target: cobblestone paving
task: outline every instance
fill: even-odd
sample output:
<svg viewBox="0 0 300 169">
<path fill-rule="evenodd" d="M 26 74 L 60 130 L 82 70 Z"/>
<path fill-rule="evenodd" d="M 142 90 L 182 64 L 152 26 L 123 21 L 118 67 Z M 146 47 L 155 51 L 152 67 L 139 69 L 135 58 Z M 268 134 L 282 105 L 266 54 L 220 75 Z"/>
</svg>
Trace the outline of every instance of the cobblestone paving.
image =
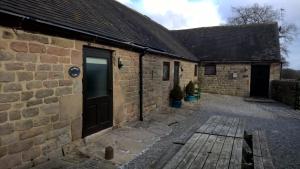
<svg viewBox="0 0 300 169">
<path fill-rule="evenodd" d="M 258 128 L 266 130 L 269 147 L 273 158 L 274 165 L 279 169 L 300 169 L 300 111 L 296 111 L 286 106 L 279 103 L 266 103 L 246 102 L 243 98 L 230 96 L 203 94 L 199 105 L 192 107 L 183 109 L 183 111 L 187 111 L 187 118 L 180 122 L 172 124 L 172 133 L 169 135 L 164 137 L 159 141 L 153 145 L 150 149 L 127 164 L 119 167 L 123 169 L 159 169 L 179 150 L 182 145 L 172 143 L 183 135 L 187 138 L 191 136 L 195 130 L 205 122 L 211 115 L 221 115 L 245 118 L 247 122 L 246 130 L 251 131 Z M 94 160 L 90 160 L 74 168 L 84 168 L 88 169 L 101 168 L 107 168 L 103 166 L 101 161 Z"/>
<path fill-rule="evenodd" d="M 187 133 L 191 134 L 212 115 L 219 115 L 234 116 L 244 118 L 247 120 L 247 126 L 246 130 L 251 131 L 258 128 L 261 128 L 265 130 L 267 134 L 268 142 L 273 159 L 273 162 L 277 169 L 300 169 L 300 111 L 296 111 L 286 106 L 279 103 L 265 103 L 245 102 L 243 98 L 237 97 L 207 94 L 203 94 L 200 106 L 198 108 L 189 118 L 175 125 L 171 134 L 155 144 L 151 149 L 122 168 L 135 169 L 160 169 L 172 156 L 175 153 L 179 150 L 180 146 L 176 146 L 172 142 L 183 133 L 189 129 L 190 129 Z"/>
</svg>

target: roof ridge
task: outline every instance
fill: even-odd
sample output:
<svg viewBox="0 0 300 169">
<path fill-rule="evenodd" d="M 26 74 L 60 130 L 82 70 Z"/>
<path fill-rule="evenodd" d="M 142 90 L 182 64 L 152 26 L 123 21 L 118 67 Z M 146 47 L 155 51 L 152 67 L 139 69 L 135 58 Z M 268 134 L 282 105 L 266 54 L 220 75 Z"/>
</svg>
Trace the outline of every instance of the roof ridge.
<svg viewBox="0 0 300 169">
<path fill-rule="evenodd" d="M 259 26 L 274 25 L 278 25 L 278 23 L 276 22 L 271 22 L 269 23 L 259 23 L 251 24 L 235 25 L 222 25 L 214 26 L 200 27 L 192 28 L 184 29 L 170 30 L 171 32 L 182 31 L 198 30 L 201 29 L 211 29 L 226 28 L 238 28 L 253 27 Z"/>
</svg>

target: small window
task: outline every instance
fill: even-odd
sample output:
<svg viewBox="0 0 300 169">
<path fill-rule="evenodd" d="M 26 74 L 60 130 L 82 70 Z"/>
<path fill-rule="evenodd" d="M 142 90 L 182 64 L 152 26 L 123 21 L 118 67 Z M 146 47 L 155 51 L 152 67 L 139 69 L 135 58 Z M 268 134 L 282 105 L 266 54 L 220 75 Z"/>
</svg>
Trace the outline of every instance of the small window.
<svg viewBox="0 0 300 169">
<path fill-rule="evenodd" d="M 199 66 L 195 65 L 194 70 L 194 76 L 197 76 L 198 72 L 198 67 Z"/>
<path fill-rule="evenodd" d="M 170 63 L 168 62 L 163 62 L 163 80 L 165 81 L 169 80 L 170 74 Z"/>
<path fill-rule="evenodd" d="M 205 75 L 216 75 L 216 65 L 214 64 L 208 64 L 210 65 L 205 65 Z"/>
</svg>

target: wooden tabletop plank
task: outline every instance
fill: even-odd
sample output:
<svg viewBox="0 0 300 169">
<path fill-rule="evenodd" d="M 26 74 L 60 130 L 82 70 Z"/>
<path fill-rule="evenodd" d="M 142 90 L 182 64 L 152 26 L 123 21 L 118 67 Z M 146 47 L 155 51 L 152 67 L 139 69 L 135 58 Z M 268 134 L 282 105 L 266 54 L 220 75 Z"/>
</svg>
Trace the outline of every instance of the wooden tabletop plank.
<svg viewBox="0 0 300 169">
<path fill-rule="evenodd" d="M 233 122 L 231 127 L 230 128 L 228 133 L 227 136 L 234 137 L 235 137 L 239 122 L 239 119 L 238 118 L 234 118 L 234 122 Z"/>
<path fill-rule="evenodd" d="M 196 132 L 200 133 L 204 133 L 209 126 L 213 123 L 214 123 L 214 121 L 219 117 L 215 116 L 213 116 L 209 118 Z"/>
<path fill-rule="evenodd" d="M 222 136 L 218 136 L 214 145 L 211 152 L 208 157 L 203 168 L 204 169 L 215 169 L 221 152 L 224 142 L 226 137 Z"/>
<path fill-rule="evenodd" d="M 243 139 L 241 138 L 235 138 L 234 141 L 232 152 L 231 158 L 230 161 L 229 169 L 241 169 L 242 165 L 242 149 Z"/>
<path fill-rule="evenodd" d="M 261 147 L 261 153 L 263 157 L 271 157 L 270 154 L 268 147 L 267 139 L 265 134 L 266 133 L 260 130 L 258 131 L 259 133 L 259 135 Z"/>
<path fill-rule="evenodd" d="M 190 150 L 196 142 L 201 135 L 202 134 L 196 133 L 186 142 L 186 143 L 175 155 L 164 167 L 164 169 L 175 169 L 184 157 Z"/>
<path fill-rule="evenodd" d="M 217 138 L 218 137 L 214 135 L 210 135 L 207 141 L 201 150 L 198 154 L 196 158 L 191 165 L 189 169 L 201 169 L 204 165 L 209 154 L 209 152 L 211 152 L 213 146 Z"/>
<path fill-rule="evenodd" d="M 216 167 L 216 169 L 227 169 L 229 167 L 229 163 L 231 158 L 231 154 L 234 141 L 234 138 L 232 137 L 226 137 L 221 153 L 218 161 Z"/>
<path fill-rule="evenodd" d="M 220 132 L 220 135 L 224 136 L 228 136 L 227 135 L 229 131 L 230 127 L 232 124 L 234 120 L 233 118 L 227 118 L 227 120 L 224 126 Z"/>
<path fill-rule="evenodd" d="M 220 121 L 219 122 L 216 127 L 211 133 L 216 135 L 220 135 L 220 132 L 225 125 L 226 121 L 227 121 L 227 117 L 223 117 L 225 116 L 221 117 Z"/>
<path fill-rule="evenodd" d="M 215 130 L 216 127 L 222 119 L 222 117 L 221 116 L 217 116 L 214 122 L 212 123 L 211 124 L 205 131 L 204 133 L 210 134 L 211 133 Z"/>
<path fill-rule="evenodd" d="M 253 161 L 254 159 L 253 163 L 254 161 L 254 169 L 264 169 L 262 158 L 262 157 L 257 156 L 253 156 Z"/>
<path fill-rule="evenodd" d="M 274 165 L 273 164 L 272 159 L 268 146 L 266 135 L 264 131 L 260 130 L 259 131 L 260 140 L 261 146 L 261 152 L 263 159 L 263 164 L 265 169 L 274 169 Z"/>
<path fill-rule="evenodd" d="M 178 169 L 184 169 L 189 168 L 189 167 L 191 164 L 195 159 L 198 154 L 203 147 L 203 146 L 206 142 L 209 136 L 208 134 L 202 134 L 200 137 L 191 149 L 186 155 L 180 163 L 177 168 Z"/>
<path fill-rule="evenodd" d="M 245 120 L 244 119 L 240 119 L 237 130 L 236 135 L 236 137 L 243 138 L 244 136 L 245 124 Z"/>
<path fill-rule="evenodd" d="M 255 156 L 259 156 L 259 157 L 263 156 L 261 154 L 260 142 L 259 135 L 259 131 L 257 130 L 253 132 L 252 140 L 253 142 L 253 155 Z"/>
</svg>

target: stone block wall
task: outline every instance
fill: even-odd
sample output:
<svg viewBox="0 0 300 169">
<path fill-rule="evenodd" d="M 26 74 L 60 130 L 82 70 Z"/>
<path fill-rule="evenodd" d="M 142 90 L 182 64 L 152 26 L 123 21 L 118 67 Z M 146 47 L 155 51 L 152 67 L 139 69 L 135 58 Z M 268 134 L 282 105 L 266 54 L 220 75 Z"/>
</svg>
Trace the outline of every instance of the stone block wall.
<svg viewBox="0 0 300 169">
<path fill-rule="evenodd" d="M 290 80 L 273 80 L 271 84 L 271 98 L 278 101 L 288 105 L 296 109 L 300 109 L 300 81 Z"/>
<path fill-rule="evenodd" d="M 0 165 L 9 168 L 19 166 L 28 167 L 37 165 L 61 154 L 61 146 L 81 137 L 81 131 L 72 129 L 76 126 L 81 124 L 82 100 L 82 77 L 74 78 L 70 78 L 67 72 L 69 67 L 75 65 L 82 67 L 82 51 L 75 48 L 75 40 L 69 40 L 61 38 L 29 33 L 19 30 L 13 30 L 8 28 L 0 27 L 0 130 Z"/>
<path fill-rule="evenodd" d="M 176 61 L 180 63 L 180 67 L 182 67 L 182 72 L 180 69 L 179 73 L 180 81 L 180 85 L 182 89 L 187 85 L 189 81 L 196 81 L 198 78 L 198 76 L 194 76 L 194 67 L 196 63 L 189 62 L 180 60 L 176 60 L 160 56 L 146 54 L 143 59 L 144 71 L 144 112 L 146 116 L 148 112 L 160 110 L 161 111 L 167 111 L 169 107 L 169 94 L 173 87 L 174 81 L 174 62 Z M 170 62 L 170 77 L 168 81 L 163 81 L 163 62 Z"/>
<path fill-rule="evenodd" d="M 136 120 L 138 116 L 139 96 L 138 80 L 139 76 L 138 58 L 139 54 L 134 52 L 97 44 L 89 44 L 85 42 L 26 32 L 19 30 L 13 30 L 9 28 L 0 27 L 0 137 L 0 160 L 1 166 L 12 167 L 28 167 L 37 165 L 57 156 L 62 155 L 62 146 L 82 138 L 82 75 L 76 78 L 69 77 L 68 72 L 69 67 L 74 66 L 78 66 L 82 69 L 82 50 L 84 45 L 106 49 L 113 50 L 113 102 L 114 126 L 118 126 L 127 121 Z M 124 65 L 121 69 L 118 68 L 117 59 L 120 57 Z"/>
<path fill-rule="evenodd" d="M 216 67 L 217 74 L 215 75 L 204 75 L 204 65 L 200 66 L 199 71 L 201 86 L 203 92 L 213 93 L 220 94 L 247 97 L 250 95 L 251 75 L 251 64 L 217 64 Z M 270 65 L 270 83 L 272 80 L 276 80 L 280 79 L 281 68 L 281 64 L 279 63 L 273 63 L 271 64 Z M 237 78 L 233 78 L 232 74 L 237 72 Z"/>
<path fill-rule="evenodd" d="M 83 56 L 82 55 L 83 46 L 87 46 L 105 49 L 112 50 L 113 82 L 113 126 L 120 126 L 129 121 L 137 120 L 139 116 L 139 53 L 122 49 L 99 44 L 92 43 L 27 32 L 4 27 L 0 27 L 0 147 L 0 165 L 9 168 L 14 168 L 35 166 L 52 158 L 62 155 L 62 147 L 70 142 L 81 139 L 82 135 L 82 112 L 83 108 L 82 101 L 82 71 L 80 76 L 76 78 L 69 77 L 68 71 L 71 66 L 78 66 L 82 69 Z M 146 113 L 155 110 L 169 107 L 169 92 L 173 86 L 173 72 L 174 60 L 166 57 L 147 54 L 144 58 L 144 107 Z M 195 63 L 180 61 L 184 71 L 180 72 L 181 84 L 186 85 L 188 81 L 197 79 L 193 73 Z M 162 71 L 163 61 L 169 61 L 171 66 L 170 69 L 170 81 L 162 81 Z M 119 57 L 124 65 L 120 70 L 118 67 L 118 59 Z M 192 72 L 191 76 L 188 72 Z"/>
<path fill-rule="evenodd" d="M 272 63 L 270 66 L 270 82 L 273 80 L 279 80 L 281 77 L 281 72 L 282 66 L 281 68 L 281 63 Z"/>
<path fill-rule="evenodd" d="M 249 96 L 250 92 L 251 67 L 251 65 L 249 64 L 217 64 L 216 67 L 216 75 L 204 75 L 204 66 L 200 66 L 200 70 L 199 71 L 202 91 L 204 92 L 220 94 L 228 95 L 243 96 Z M 237 78 L 233 78 L 232 74 L 237 72 Z"/>
</svg>

